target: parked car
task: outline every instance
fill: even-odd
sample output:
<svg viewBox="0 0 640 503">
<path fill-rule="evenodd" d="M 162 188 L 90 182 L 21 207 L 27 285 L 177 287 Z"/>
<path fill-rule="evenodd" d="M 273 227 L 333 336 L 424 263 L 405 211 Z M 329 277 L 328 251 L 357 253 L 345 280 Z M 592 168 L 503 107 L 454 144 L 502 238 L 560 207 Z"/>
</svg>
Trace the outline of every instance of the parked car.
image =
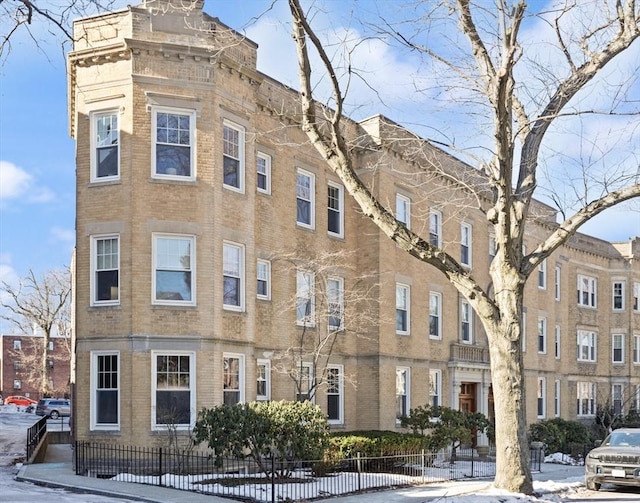
<svg viewBox="0 0 640 503">
<path fill-rule="evenodd" d="M 52 419 L 56 419 L 60 417 L 70 416 L 71 412 L 70 402 L 68 399 L 52 398 L 46 398 L 38 401 L 35 411 L 36 415 L 48 417 Z"/>
<path fill-rule="evenodd" d="M 640 487 L 640 428 L 621 428 L 610 433 L 600 445 L 587 454 L 585 466 L 585 484 L 588 489 L 598 491 L 603 483 L 618 485 L 627 485 Z"/>
<path fill-rule="evenodd" d="M 5 405 L 14 404 L 18 406 L 23 406 L 27 407 L 31 405 L 34 405 L 38 402 L 27 397 L 18 395 L 12 395 L 14 396 L 9 396 L 5 399 L 4 403 Z"/>
</svg>

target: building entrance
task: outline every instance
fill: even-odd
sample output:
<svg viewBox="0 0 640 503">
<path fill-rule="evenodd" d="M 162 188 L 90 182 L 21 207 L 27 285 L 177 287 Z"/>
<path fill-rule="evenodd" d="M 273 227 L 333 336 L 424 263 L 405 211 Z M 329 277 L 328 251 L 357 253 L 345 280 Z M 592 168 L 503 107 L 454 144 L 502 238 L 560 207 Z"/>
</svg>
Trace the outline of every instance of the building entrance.
<svg viewBox="0 0 640 503">
<path fill-rule="evenodd" d="M 462 382 L 459 397 L 459 410 L 466 412 L 476 412 L 476 391 L 477 383 L 466 383 Z"/>
<path fill-rule="evenodd" d="M 459 398 L 459 410 L 465 412 L 471 413 L 476 412 L 476 401 L 477 383 L 462 382 L 461 384 Z M 472 447 L 477 447 L 477 431 L 472 431 Z"/>
</svg>

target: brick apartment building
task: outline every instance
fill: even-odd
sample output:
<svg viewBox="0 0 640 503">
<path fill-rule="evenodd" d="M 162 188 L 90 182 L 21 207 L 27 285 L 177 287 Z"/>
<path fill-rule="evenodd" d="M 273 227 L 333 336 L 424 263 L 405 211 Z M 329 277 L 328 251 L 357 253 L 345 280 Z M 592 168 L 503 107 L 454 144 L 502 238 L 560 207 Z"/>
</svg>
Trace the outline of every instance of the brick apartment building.
<svg viewBox="0 0 640 503">
<path fill-rule="evenodd" d="M 415 406 L 434 403 L 491 414 L 493 405 L 486 335 L 467 303 L 438 271 L 408 256 L 364 217 L 296 125 L 296 93 L 256 69 L 257 45 L 202 12 L 200 3 L 189 15 L 168 8 L 157 14 L 151 8 L 167 1 L 147 2 L 139 6 L 75 22 L 76 45 L 69 56 L 70 124 L 77 146 L 77 243 L 75 281 L 76 388 L 74 395 L 76 438 L 139 444 L 156 442 L 169 421 L 186 430 L 201 408 L 235 401 L 295 399 L 321 370 L 326 380 L 313 397 L 336 429 L 398 429 L 398 416 Z M 580 233 L 546 260 L 526 287 L 524 342 L 528 421 L 554 417 L 592 419 L 598 403 L 640 409 L 640 238 L 613 244 Z M 414 135 L 382 116 L 347 124 L 349 139 L 359 145 L 356 163 L 372 191 L 410 226 L 423 226 L 426 234 L 471 270 L 480 284 L 488 285 L 493 243 L 484 214 L 465 202 L 466 192 L 443 177 L 425 178 L 413 162 L 418 155 L 437 159 L 442 168 L 468 177 L 470 183 L 482 183 L 481 173 L 429 145 L 407 155 L 415 144 Z M 302 390 L 282 369 L 282 355 L 296 348 L 302 333 L 317 336 L 328 327 L 336 329 L 329 363 L 316 367 L 311 359 L 297 362 Z M 556 225 L 553 208 L 535 202 L 536 223 L 530 223 L 526 239 L 532 248 Z M 306 263 L 323 254 L 341 257 L 322 281 Z M 370 297 L 347 300 L 350 293 L 363 284 Z"/>
<path fill-rule="evenodd" d="M 34 374 L 29 368 L 38 364 L 42 354 L 42 347 L 43 339 L 42 335 L 28 335 L 0 334 L 0 346 L 2 352 L 0 356 L 0 369 L 1 383 L 0 394 L 5 398 L 12 395 L 22 395 L 38 401 L 43 396 L 38 383 L 34 379 Z M 68 396 L 70 391 L 70 368 L 71 352 L 70 339 L 58 336 L 52 336 L 49 342 L 48 355 L 48 373 L 49 385 L 53 396 Z"/>
</svg>

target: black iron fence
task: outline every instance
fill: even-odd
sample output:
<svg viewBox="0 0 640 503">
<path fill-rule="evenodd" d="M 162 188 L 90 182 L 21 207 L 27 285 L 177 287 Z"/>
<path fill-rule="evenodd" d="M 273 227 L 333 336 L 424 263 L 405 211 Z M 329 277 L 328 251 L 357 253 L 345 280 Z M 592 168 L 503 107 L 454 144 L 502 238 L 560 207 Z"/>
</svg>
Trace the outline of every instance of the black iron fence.
<svg viewBox="0 0 640 503">
<path fill-rule="evenodd" d="M 162 486 L 208 494 L 267 502 L 286 500 L 296 501 L 413 485 L 472 478 L 493 478 L 495 474 L 495 461 L 489 456 L 478 457 L 476 450 L 458 451 L 453 459 L 449 451 L 402 453 L 391 456 L 370 457 L 358 455 L 347 459 L 304 461 L 290 460 L 283 462 L 275 458 L 260 460 L 260 465 L 249 458 L 238 459 L 218 458 L 207 452 L 184 451 L 165 448 L 136 447 L 86 442 L 75 442 L 75 472 L 80 475 Z"/>
<path fill-rule="evenodd" d="M 35 424 L 28 428 L 27 433 L 26 458 L 28 460 L 30 459 L 40 443 L 44 438 L 47 431 L 47 420 L 45 416 L 35 423 Z"/>
</svg>

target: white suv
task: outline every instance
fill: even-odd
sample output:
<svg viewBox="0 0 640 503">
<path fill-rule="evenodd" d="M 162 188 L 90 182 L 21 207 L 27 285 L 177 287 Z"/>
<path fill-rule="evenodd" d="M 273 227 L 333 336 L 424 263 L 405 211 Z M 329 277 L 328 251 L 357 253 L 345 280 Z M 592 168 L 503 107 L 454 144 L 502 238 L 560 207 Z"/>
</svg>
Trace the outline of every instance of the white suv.
<svg viewBox="0 0 640 503">
<path fill-rule="evenodd" d="M 618 485 L 628 485 L 640 487 L 640 428 L 621 428 L 610 433 L 600 445 L 587 454 L 585 466 L 586 470 L 585 477 L 585 484 L 588 490 L 599 490 L 603 483 Z"/>
</svg>

